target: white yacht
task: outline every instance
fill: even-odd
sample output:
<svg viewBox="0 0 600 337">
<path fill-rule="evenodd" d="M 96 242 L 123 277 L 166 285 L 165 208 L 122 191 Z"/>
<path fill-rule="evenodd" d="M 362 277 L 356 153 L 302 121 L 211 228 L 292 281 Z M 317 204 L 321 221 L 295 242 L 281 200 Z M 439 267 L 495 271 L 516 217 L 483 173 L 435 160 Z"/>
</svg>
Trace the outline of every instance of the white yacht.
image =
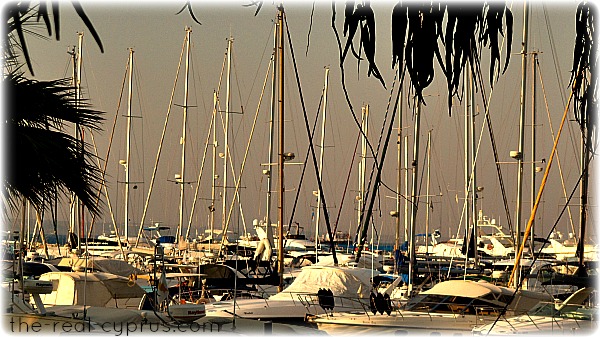
<svg viewBox="0 0 600 337">
<path fill-rule="evenodd" d="M 541 335 L 545 336 L 555 334 L 576 334 L 597 335 L 599 326 L 598 323 L 598 308 L 583 305 L 584 302 L 595 289 L 587 287 L 579 290 L 573 294 L 562 303 L 548 302 L 540 302 L 526 314 L 499 320 L 497 322 L 477 327 L 473 331 L 473 335 L 504 335 L 527 334 Z"/>
<path fill-rule="evenodd" d="M 323 266 L 308 266 L 303 268 L 292 283 L 281 292 L 264 299 L 243 299 L 215 302 L 206 305 L 206 317 L 235 317 L 275 320 L 280 319 L 291 320 L 298 319 L 303 320 L 307 314 L 325 314 L 323 307 L 332 309 L 336 311 L 345 310 L 356 310 L 363 307 L 368 302 L 371 285 L 371 278 L 379 273 L 370 269 L 345 267 Z M 324 290 L 331 291 L 330 296 L 317 296 Z M 327 302 L 327 298 L 334 302 Z"/>
<path fill-rule="evenodd" d="M 507 304 L 507 315 L 524 313 L 539 302 L 551 300 L 551 296 L 546 294 L 526 291 L 520 291 L 515 294 L 515 290 L 504 287 L 499 287 L 485 281 L 452 280 L 438 283 L 432 288 L 422 292 L 414 298 L 403 308 L 395 307 L 391 301 L 384 301 L 376 300 L 370 304 L 371 311 L 359 311 L 312 316 L 309 320 L 318 325 L 319 330 L 325 330 L 329 335 L 341 334 L 374 333 L 380 334 L 433 333 L 449 334 L 460 333 L 469 333 L 474 327 L 493 322 Z"/>
</svg>

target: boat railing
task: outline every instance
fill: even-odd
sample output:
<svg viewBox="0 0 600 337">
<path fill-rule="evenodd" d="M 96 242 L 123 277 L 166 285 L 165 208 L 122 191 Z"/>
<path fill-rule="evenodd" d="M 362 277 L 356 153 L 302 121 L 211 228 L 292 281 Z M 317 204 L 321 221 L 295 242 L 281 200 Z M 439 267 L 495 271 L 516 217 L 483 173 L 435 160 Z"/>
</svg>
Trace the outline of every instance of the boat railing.
<svg viewBox="0 0 600 337">
<path fill-rule="evenodd" d="M 415 311 L 427 313 L 431 317 L 432 312 L 437 314 L 444 313 L 451 314 L 456 317 L 467 315 L 474 315 L 478 321 L 480 317 L 485 316 L 500 315 L 501 312 L 499 308 L 487 305 L 481 305 L 457 303 L 453 303 L 429 301 L 421 301 L 407 310 L 411 311 Z"/>
<path fill-rule="evenodd" d="M 215 301 L 214 295 L 209 292 L 210 291 L 199 289 L 187 289 L 175 294 L 174 299 L 177 301 L 181 302 L 181 301 L 198 303 L 203 301 L 207 303 Z M 251 298 L 255 299 L 259 298 L 262 299 L 266 297 L 259 292 L 254 293 L 250 291 L 244 290 L 237 290 L 235 296 L 238 299 L 246 299 Z M 232 295 L 233 289 L 210 289 L 211 292 L 217 291 L 221 291 L 224 293 L 219 301 L 223 301 L 233 299 L 234 293 Z"/>
<path fill-rule="evenodd" d="M 326 314 L 329 314 L 328 310 L 332 313 L 337 310 L 338 311 L 361 310 L 360 309 L 366 310 L 368 303 L 368 299 L 355 297 L 334 295 L 329 297 L 331 303 L 324 303 L 323 298 L 320 299 L 318 294 L 312 293 L 290 293 L 291 298 L 294 300 L 298 300 L 306 309 L 309 314 L 316 314 L 316 308 L 322 308 Z"/>
</svg>

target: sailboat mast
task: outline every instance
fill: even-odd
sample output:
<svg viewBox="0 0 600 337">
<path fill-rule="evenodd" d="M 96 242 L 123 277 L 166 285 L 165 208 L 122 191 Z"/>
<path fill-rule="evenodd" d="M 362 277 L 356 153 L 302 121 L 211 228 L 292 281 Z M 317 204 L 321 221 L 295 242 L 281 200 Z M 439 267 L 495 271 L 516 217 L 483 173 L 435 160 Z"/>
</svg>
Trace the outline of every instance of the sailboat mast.
<svg viewBox="0 0 600 337">
<path fill-rule="evenodd" d="M 469 96 L 470 84 L 469 72 L 465 70 L 463 77 L 464 81 L 464 85 L 463 87 L 465 100 L 464 109 L 464 185 L 464 205 L 463 209 L 465 224 L 465 235 L 463 243 L 463 249 L 466 253 L 467 257 L 473 247 L 469 245 L 471 241 L 473 232 L 472 231 L 472 225 L 470 213 L 470 175 L 471 161 L 469 148 L 470 140 L 470 125 L 469 121 L 470 119 L 469 102 L 470 104 Z"/>
<path fill-rule="evenodd" d="M 274 124 L 275 114 L 277 107 L 275 98 L 277 94 L 277 70 L 276 66 L 277 54 L 277 32 L 277 25 L 273 31 L 274 37 L 273 52 L 271 57 L 272 71 L 271 94 L 271 100 L 269 124 L 269 141 L 267 175 L 266 173 L 267 181 L 267 195 L 266 206 L 265 229 L 269 243 L 273 246 L 274 243 L 271 222 L 272 190 L 272 176 L 273 150 L 275 131 Z"/>
<path fill-rule="evenodd" d="M 401 158 L 402 136 L 402 124 L 403 104 L 402 85 L 400 89 L 401 94 L 400 99 L 400 109 L 398 115 L 398 122 L 397 145 L 397 176 L 396 197 L 395 222 L 396 226 L 395 235 L 395 250 L 400 250 L 400 217 L 399 213 L 400 209 L 400 199 L 401 177 Z"/>
<path fill-rule="evenodd" d="M 537 194 L 536 183 L 536 77 L 537 69 L 536 65 L 538 56 L 537 52 L 532 52 L 533 57 L 532 60 L 532 91 L 531 95 L 532 101 L 531 130 L 531 192 L 530 196 L 531 210 L 533 211 L 535 200 Z M 535 225 L 535 217 L 532 223 L 531 231 L 530 252 L 534 253 Z"/>
<path fill-rule="evenodd" d="M 125 201 L 124 210 L 124 232 L 125 242 L 129 242 L 128 238 L 129 238 L 128 232 L 129 226 L 129 212 L 128 214 L 129 206 L 129 194 L 130 172 L 130 159 L 131 137 L 131 120 L 132 116 L 131 112 L 132 104 L 133 70 L 134 62 L 134 56 L 133 58 L 134 50 L 131 48 L 129 48 L 129 72 L 128 95 L 128 107 L 126 129 L 126 159 L 123 164 L 125 169 L 125 182 L 124 203 Z"/>
<path fill-rule="evenodd" d="M 591 152 L 592 132 L 590 132 L 591 121 L 588 114 L 581 114 L 582 133 L 581 146 L 581 166 L 582 174 L 580 192 L 580 198 L 581 202 L 580 209 L 580 231 L 577 245 L 578 265 L 577 276 L 587 276 L 587 271 L 584 264 L 585 252 L 585 241 L 587 222 L 588 200 L 589 168 Z"/>
<path fill-rule="evenodd" d="M 227 212 L 226 196 L 227 198 L 227 179 L 228 175 L 227 173 L 228 169 L 227 166 L 229 155 L 229 146 L 228 142 L 229 130 L 229 122 L 230 100 L 230 91 L 231 69 L 231 51 L 233 40 L 232 36 L 228 39 L 227 54 L 227 69 L 226 92 L 225 117 L 224 136 L 224 151 L 223 182 L 222 201 L 223 199 L 222 208 L 222 229 L 226 228 L 227 215 L 226 210 Z"/>
<path fill-rule="evenodd" d="M 209 224 L 210 222 L 210 238 L 209 243 L 211 243 L 214 239 L 213 235 L 214 231 L 215 199 L 216 195 L 216 180 L 217 178 L 216 165 L 217 147 L 218 145 L 216 133 L 216 118 L 218 106 L 218 101 L 217 94 L 214 90 L 213 95 L 213 105 L 212 128 L 212 133 L 213 139 L 212 148 L 212 169 L 211 192 L 211 204 L 209 217 L 210 217 Z"/>
<path fill-rule="evenodd" d="M 431 130 L 428 131 L 427 148 L 427 167 L 426 190 L 426 212 L 425 229 L 426 241 L 425 239 L 426 254 L 429 254 L 429 240 L 430 238 L 429 231 L 430 203 L 429 199 L 430 195 L 430 180 L 431 148 Z"/>
<path fill-rule="evenodd" d="M 322 178 L 323 164 L 325 131 L 326 119 L 327 101 L 328 83 L 329 69 L 327 66 L 325 69 L 325 76 L 323 94 L 323 106 L 322 125 L 320 145 L 321 149 L 320 148 L 319 168 L 318 177 L 321 182 Z M 315 225 L 315 251 L 316 261 L 318 261 L 318 253 L 319 231 L 319 226 L 321 203 L 321 196 L 320 191 L 317 195 L 317 211 Z"/>
<path fill-rule="evenodd" d="M 78 32 L 78 42 L 77 65 L 76 88 L 76 103 L 78 109 L 81 102 L 81 78 L 83 47 L 83 32 Z M 78 197 L 77 200 L 77 214 L 79 222 L 79 239 L 81 243 L 81 238 L 85 236 L 84 225 L 85 218 L 84 217 L 83 205 Z M 77 125 L 77 131 L 76 131 L 79 135 L 78 139 L 80 140 L 81 148 L 80 156 L 83 156 L 84 141 L 84 137 L 83 130 L 80 125 Z"/>
<path fill-rule="evenodd" d="M 77 216 L 77 197 L 75 193 L 71 193 L 70 199 L 69 216 L 69 234 L 76 232 Z M 71 61 L 73 66 L 72 79 L 72 84 L 75 89 L 75 93 L 76 105 L 78 104 L 77 97 L 78 97 L 77 86 L 77 52 L 74 46 L 69 53 L 71 56 Z M 78 139 L 78 125 L 76 123 L 74 133 L 75 131 L 75 138 Z M 76 247 L 71 247 L 72 249 Z"/>
<path fill-rule="evenodd" d="M 417 194 L 418 176 L 419 143 L 421 107 L 421 103 L 419 100 L 416 105 L 414 132 L 413 150 L 412 173 L 411 199 L 411 208 L 412 212 L 409 233 L 409 261 L 410 259 L 409 268 L 409 294 L 412 290 L 416 265 L 415 246 L 415 237 L 416 217 L 418 209 L 418 198 Z"/>
<path fill-rule="evenodd" d="M 284 65 L 283 10 L 283 6 L 280 5 L 278 9 L 277 21 L 278 27 L 278 43 L 277 41 L 279 74 L 278 93 L 279 127 L 279 145 L 278 168 L 279 172 L 278 181 L 279 200 L 278 211 L 278 269 L 279 281 L 278 292 L 283 291 L 283 274 L 284 270 L 283 259 L 284 253 L 283 248 L 284 236 L 283 232 L 284 214 L 284 81 Z"/>
<path fill-rule="evenodd" d="M 179 179 L 180 187 L 179 221 L 176 239 L 178 243 L 181 236 L 181 232 L 184 222 L 183 216 L 184 210 L 185 179 L 185 161 L 186 139 L 187 112 L 188 108 L 188 92 L 189 72 L 190 50 L 190 45 L 191 27 L 185 27 L 186 35 L 186 69 L 184 85 L 184 93 L 183 116 L 182 136 L 180 141 L 182 146 L 181 166 L 180 181 Z"/>
<path fill-rule="evenodd" d="M 522 73 L 521 90 L 520 103 L 519 134 L 518 157 L 517 156 L 518 164 L 517 195 L 516 212 L 515 237 L 515 247 L 519 247 L 521 242 L 520 234 L 522 225 L 521 221 L 522 207 L 523 171 L 524 132 L 525 120 L 525 112 L 526 88 L 527 78 L 526 80 L 527 58 L 528 30 L 529 2 L 525 0 L 524 6 L 522 50 L 521 49 L 522 63 Z M 518 284 L 520 279 L 520 266 L 516 266 L 518 272 L 517 273 L 515 279 L 515 284 Z"/>
<path fill-rule="evenodd" d="M 477 253 L 477 165 L 475 155 L 476 150 L 475 139 L 475 92 L 473 82 L 473 73 L 469 71 L 465 73 L 465 95 L 466 99 L 465 112 L 465 156 L 467 160 L 465 163 L 465 167 L 468 186 L 467 187 L 466 201 L 467 205 L 466 211 L 467 227 L 472 229 L 471 234 L 474 237 L 469 242 L 474 244 L 468 249 L 473 251 L 474 266 L 477 266 L 479 262 L 479 257 Z"/>
<path fill-rule="evenodd" d="M 409 194 L 408 187 L 409 189 L 409 180 L 408 173 L 410 169 L 409 165 L 408 154 L 408 134 L 404 138 L 404 160 L 405 164 L 404 173 L 404 233 L 405 241 L 409 241 L 409 226 L 410 228 L 409 219 L 409 214 L 410 202 L 408 198 Z"/>
<path fill-rule="evenodd" d="M 369 106 L 365 105 L 361 110 L 362 114 L 361 127 L 363 131 L 361 134 L 361 159 L 359 163 L 358 177 L 359 193 L 357 212 L 357 226 L 361 227 L 360 226 L 364 207 L 365 199 L 365 183 L 366 161 L 366 152 L 368 132 L 368 126 Z M 357 241 L 361 243 L 361 240 Z"/>
</svg>

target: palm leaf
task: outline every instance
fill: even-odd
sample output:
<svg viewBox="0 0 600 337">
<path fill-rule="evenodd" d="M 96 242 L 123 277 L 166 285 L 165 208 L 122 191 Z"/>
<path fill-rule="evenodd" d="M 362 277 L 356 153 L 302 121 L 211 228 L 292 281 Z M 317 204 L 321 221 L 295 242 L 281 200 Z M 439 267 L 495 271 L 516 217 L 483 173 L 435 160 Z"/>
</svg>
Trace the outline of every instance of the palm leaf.
<svg viewBox="0 0 600 337">
<path fill-rule="evenodd" d="M 5 123 L 7 130 L 7 143 L 12 145 L 7 157 L 10 164 L 4 183 L 3 195 L 12 206 L 17 198 L 25 198 L 41 209 L 48 206 L 44 203 L 52 199 L 56 189 L 66 195 L 73 192 L 92 213 L 98 213 L 100 208 L 95 202 L 95 186 L 102 181 L 99 170 L 93 163 L 94 156 L 87 145 L 66 133 L 67 126 L 87 127 L 96 131 L 103 120 L 102 113 L 89 108 L 85 102 L 81 104 L 76 101 L 67 80 L 47 81 L 38 81 L 26 79 L 21 74 L 9 73 L 2 81 L 10 100 L 6 106 Z"/>
</svg>

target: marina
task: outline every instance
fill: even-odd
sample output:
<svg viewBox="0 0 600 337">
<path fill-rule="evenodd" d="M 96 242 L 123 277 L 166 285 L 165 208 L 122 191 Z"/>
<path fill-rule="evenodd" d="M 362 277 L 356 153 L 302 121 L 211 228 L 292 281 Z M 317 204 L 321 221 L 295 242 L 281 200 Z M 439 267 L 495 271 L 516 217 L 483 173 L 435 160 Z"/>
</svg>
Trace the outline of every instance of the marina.
<svg viewBox="0 0 600 337">
<path fill-rule="evenodd" d="M 597 108 L 595 4 L 589 1 L 522 1 L 512 2 L 335 1 L 331 2 L 262 1 L 211 3 L 197 1 L 108 3 L 87 1 L 13 2 L 2 6 L 7 21 L 4 53 L 5 121 L 1 247 L 3 330 L 8 333 L 141 335 L 211 333 L 231 335 L 391 335 L 428 336 L 598 334 L 598 227 L 596 198 Z"/>
</svg>

